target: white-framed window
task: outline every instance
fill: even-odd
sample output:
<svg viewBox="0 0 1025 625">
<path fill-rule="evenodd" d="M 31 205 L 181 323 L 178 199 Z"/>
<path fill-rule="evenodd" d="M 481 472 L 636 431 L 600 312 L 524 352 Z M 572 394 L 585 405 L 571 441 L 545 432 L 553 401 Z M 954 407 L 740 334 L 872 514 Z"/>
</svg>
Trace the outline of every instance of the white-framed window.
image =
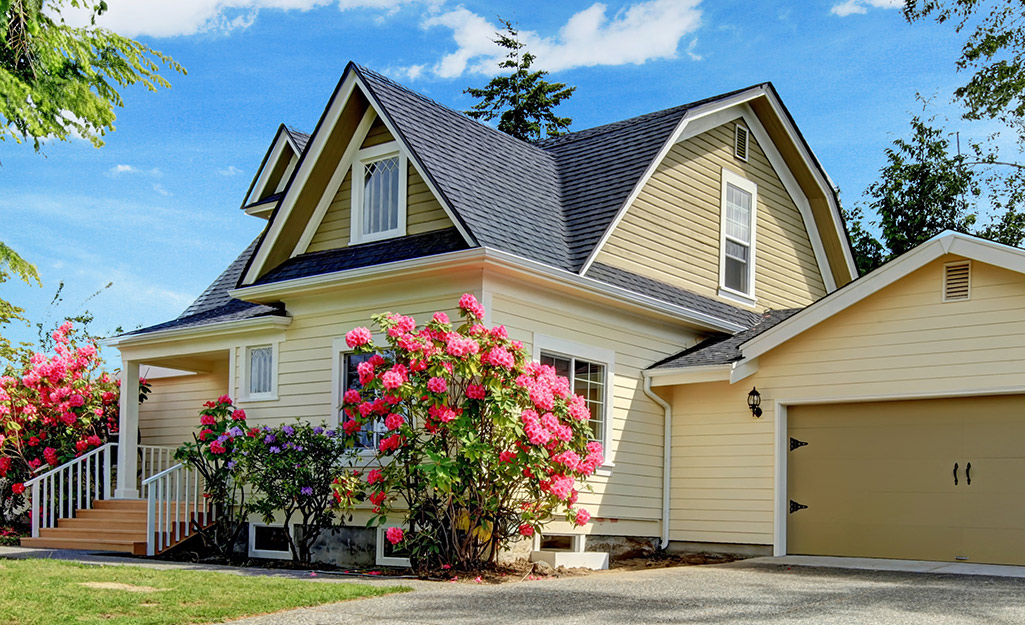
<svg viewBox="0 0 1025 625">
<path fill-rule="evenodd" d="M 239 400 L 244 401 L 263 401 L 276 400 L 278 387 L 277 381 L 278 347 L 277 341 L 265 344 L 250 345 L 243 347 L 242 360 L 240 371 Z"/>
<path fill-rule="evenodd" d="M 372 354 L 357 354 L 348 350 L 343 338 L 333 341 L 333 348 L 334 358 L 332 380 L 332 413 L 330 422 L 337 427 L 348 419 L 342 408 L 344 394 L 346 390 L 353 389 L 360 390 L 362 387 L 359 381 L 357 368 L 360 362 L 368 360 Z M 372 424 L 366 424 L 359 434 L 357 441 L 357 447 L 368 451 L 377 449 L 386 430 L 381 419 L 377 419 Z"/>
<path fill-rule="evenodd" d="M 250 522 L 249 527 L 249 557 L 255 557 L 273 559 L 291 559 L 292 555 L 289 549 L 284 527 L 277 525 L 270 525 Z"/>
<path fill-rule="evenodd" d="M 375 561 L 377 565 L 383 566 L 410 567 L 411 563 L 408 550 L 400 546 L 392 545 L 386 538 L 385 534 L 388 528 L 393 526 L 380 526 L 377 528 L 376 545 L 376 554 Z M 395 526 L 393 527 L 401 527 L 405 532 L 405 528 L 401 526 Z"/>
<path fill-rule="evenodd" d="M 723 168 L 722 174 L 720 261 L 720 283 L 719 294 L 748 305 L 755 305 L 755 284 L 757 184 Z"/>
<path fill-rule="evenodd" d="M 399 150 L 395 141 L 363 149 L 358 152 L 353 166 L 352 179 L 351 227 L 350 238 L 353 244 L 375 241 L 404 235 L 406 230 L 406 218 L 408 163 L 406 155 Z"/>
<path fill-rule="evenodd" d="M 609 447 L 613 409 L 613 385 L 615 366 L 615 355 L 613 351 L 540 334 L 534 334 L 534 359 L 543 364 L 554 367 L 557 374 L 569 380 L 572 391 L 584 398 L 591 413 L 589 421 L 592 431 L 593 440 L 600 441 L 605 449 L 605 466 L 612 466 Z"/>
</svg>

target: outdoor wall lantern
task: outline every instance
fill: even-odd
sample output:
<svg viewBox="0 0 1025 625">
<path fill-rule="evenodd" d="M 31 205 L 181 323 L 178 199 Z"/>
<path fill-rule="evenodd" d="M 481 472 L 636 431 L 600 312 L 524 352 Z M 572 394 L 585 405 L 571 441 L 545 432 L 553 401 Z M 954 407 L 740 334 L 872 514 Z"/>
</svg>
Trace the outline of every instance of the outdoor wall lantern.
<svg viewBox="0 0 1025 625">
<path fill-rule="evenodd" d="M 754 417 L 758 418 L 762 416 L 762 411 L 760 407 L 761 400 L 761 396 L 756 388 L 753 388 L 748 395 L 747 402 L 750 409 Z"/>
</svg>

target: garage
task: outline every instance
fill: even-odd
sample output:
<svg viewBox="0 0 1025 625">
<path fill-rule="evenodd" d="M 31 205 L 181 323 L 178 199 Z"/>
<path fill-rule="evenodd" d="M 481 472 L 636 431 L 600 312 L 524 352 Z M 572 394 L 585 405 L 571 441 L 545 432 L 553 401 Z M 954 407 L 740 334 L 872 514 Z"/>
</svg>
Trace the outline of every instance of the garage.
<svg viewBox="0 0 1025 625">
<path fill-rule="evenodd" d="M 789 442 L 787 455 L 787 552 L 791 554 L 848 556 L 1008 564 L 1025 564 L 1025 395 L 998 395 L 902 401 L 788 406 L 787 415 Z"/>
</svg>

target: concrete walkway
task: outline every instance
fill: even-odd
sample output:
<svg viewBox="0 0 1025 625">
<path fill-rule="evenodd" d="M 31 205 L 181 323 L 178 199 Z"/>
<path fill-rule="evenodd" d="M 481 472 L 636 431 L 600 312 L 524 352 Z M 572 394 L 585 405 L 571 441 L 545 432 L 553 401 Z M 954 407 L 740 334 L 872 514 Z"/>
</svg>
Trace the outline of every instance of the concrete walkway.
<svg viewBox="0 0 1025 625">
<path fill-rule="evenodd" d="M 374 584 L 406 584 L 416 589 L 410 593 L 316 607 L 238 620 L 235 625 L 428 625 L 463 625 L 476 624 L 531 625 L 544 623 L 602 625 L 665 623 L 702 623 L 745 624 L 806 623 L 810 625 L 857 624 L 953 624 L 1025 624 L 1025 578 L 816 567 L 761 558 L 729 564 L 627 572 L 610 571 L 582 577 L 490 585 L 371 580 Z M 238 573 L 237 569 L 92 556 L 75 558 L 73 552 L 51 552 L 49 556 L 95 562 L 178 568 L 226 569 Z M 37 557 L 45 554 L 35 550 L 0 549 L 0 557 Z M 306 575 L 296 572 L 248 570 L 239 574 Z"/>
</svg>

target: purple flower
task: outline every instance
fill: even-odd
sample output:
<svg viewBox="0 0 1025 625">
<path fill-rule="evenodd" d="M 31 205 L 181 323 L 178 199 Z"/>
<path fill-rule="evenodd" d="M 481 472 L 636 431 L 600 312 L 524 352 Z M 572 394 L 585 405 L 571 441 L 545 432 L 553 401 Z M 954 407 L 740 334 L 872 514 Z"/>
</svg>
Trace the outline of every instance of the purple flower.
<svg viewBox="0 0 1025 625">
<path fill-rule="evenodd" d="M 236 462 L 234 461 L 229 461 L 226 466 L 227 466 L 228 469 L 232 469 L 236 466 Z"/>
<path fill-rule="evenodd" d="M 219 436 L 218 435 L 217 442 L 222 444 L 227 441 L 229 437 L 227 435 L 223 434 Z"/>
<path fill-rule="evenodd" d="M 234 437 L 239 437 L 244 435 L 244 431 L 240 428 L 237 425 L 229 430 L 229 434 Z"/>
<path fill-rule="evenodd" d="M 268 434 L 264 439 L 264 443 L 269 445 L 270 444 L 275 442 L 276 438 L 273 434 Z"/>
<path fill-rule="evenodd" d="M 269 449 L 270 453 L 272 453 L 276 454 L 281 453 L 281 448 L 276 446 L 271 446 Z"/>
<path fill-rule="evenodd" d="M 302 487 L 300 491 L 302 495 L 310 496 L 313 495 L 313 490 L 312 488 L 307 486 L 308 487 Z"/>
<path fill-rule="evenodd" d="M 290 436 L 294 435 L 294 429 L 290 426 L 287 425 L 282 427 L 282 431 L 288 436 Z"/>
<path fill-rule="evenodd" d="M 303 446 L 299 445 L 295 445 L 294 448 L 296 451 L 301 452 L 304 450 Z"/>
<path fill-rule="evenodd" d="M 315 435 L 320 435 L 324 433 L 324 428 L 320 426 L 316 426 L 313 431 Z"/>
<path fill-rule="evenodd" d="M 333 430 L 327 430 L 324 435 L 330 438 L 334 437 L 336 434 L 337 433 Z"/>
</svg>

